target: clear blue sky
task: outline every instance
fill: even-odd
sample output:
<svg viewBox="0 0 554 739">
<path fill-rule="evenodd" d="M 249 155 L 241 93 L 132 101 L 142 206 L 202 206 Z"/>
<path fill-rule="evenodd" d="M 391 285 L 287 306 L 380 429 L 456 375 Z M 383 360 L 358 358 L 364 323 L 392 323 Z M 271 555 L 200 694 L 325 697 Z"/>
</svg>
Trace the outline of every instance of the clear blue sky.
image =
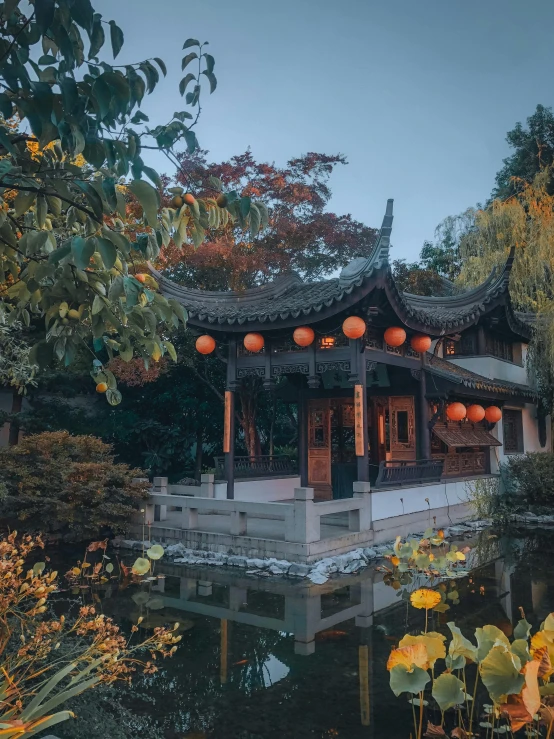
<svg viewBox="0 0 554 739">
<path fill-rule="evenodd" d="M 503 158 L 510 153 L 504 135 L 519 120 L 524 121 L 538 104 L 554 104 L 554 3 L 550 0 L 285 0 L 215 0 L 191 2 L 184 0 L 96 0 L 94 5 L 107 19 L 114 18 L 126 32 L 126 43 L 118 61 L 129 62 L 160 55 L 169 67 L 168 77 L 143 108 L 156 114 L 150 120 L 160 122 L 182 107 L 178 89 L 182 43 L 188 36 L 210 41 L 210 52 L 215 56 L 218 90 L 206 101 L 197 134 L 214 161 L 251 148 L 256 159 L 282 163 L 307 151 L 346 154 L 350 164 L 333 175 L 331 208 L 339 213 L 348 212 L 368 225 L 379 226 L 388 196 L 395 198 L 394 256 L 415 259 L 423 242 L 443 218 L 487 198 Z M 170 170 L 157 160 L 158 170 Z"/>
</svg>

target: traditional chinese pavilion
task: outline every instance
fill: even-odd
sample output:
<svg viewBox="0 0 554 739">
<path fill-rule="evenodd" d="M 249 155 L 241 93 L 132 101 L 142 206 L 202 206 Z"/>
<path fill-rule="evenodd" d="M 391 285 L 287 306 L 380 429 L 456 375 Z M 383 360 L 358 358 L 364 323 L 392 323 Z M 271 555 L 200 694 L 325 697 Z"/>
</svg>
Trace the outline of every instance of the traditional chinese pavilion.
<svg viewBox="0 0 554 739">
<path fill-rule="evenodd" d="M 514 311 L 507 288 L 514 254 L 479 287 L 462 293 L 445 281 L 445 296 L 423 297 L 400 291 L 395 283 L 389 259 L 394 202 L 389 199 L 380 233 L 371 253 L 346 265 L 338 278 L 306 283 L 296 274 L 285 275 L 268 284 L 242 292 L 212 292 L 184 288 L 157 274 L 162 293 L 179 301 L 188 310 L 190 327 L 200 335 L 196 347 L 205 354 L 215 349 L 227 364 L 224 457 L 218 477 L 226 480 L 226 497 L 235 497 L 235 481 L 253 470 L 258 478 L 274 478 L 296 472 L 302 486 L 314 487 L 318 498 L 351 497 L 354 483 L 370 483 L 373 489 L 420 485 L 496 474 L 505 455 L 550 449 L 550 424 L 540 415 L 535 390 L 530 385 L 524 363 L 532 328 L 532 316 Z M 234 402 L 237 385 L 249 376 L 260 377 L 266 391 L 277 391 L 288 402 L 297 404 L 299 429 L 298 470 L 288 469 L 286 460 L 275 458 L 235 458 Z"/>
</svg>

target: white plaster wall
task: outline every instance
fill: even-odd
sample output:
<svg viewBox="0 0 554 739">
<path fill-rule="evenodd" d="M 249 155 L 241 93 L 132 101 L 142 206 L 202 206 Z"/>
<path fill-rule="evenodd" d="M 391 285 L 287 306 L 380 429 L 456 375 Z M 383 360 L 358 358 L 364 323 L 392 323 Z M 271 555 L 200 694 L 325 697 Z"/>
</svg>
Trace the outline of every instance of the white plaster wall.
<svg viewBox="0 0 554 739">
<path fill-rule="evenodd" d="M 254 502 L 269 502 L 283 500 L 292 500 L 294 497 L 294 488 L 300 487 L 300 477 L 288 477 L 286 478 L 276 478 L 264 480 L 247 480 L 235 481 L 234 492 L 235 500 Z M 219 482 L 215 484 L 215 499 L 226 499 L 227 482 Z"/>
<path fill-rule="evenodd" d="M 439 483 L 386 491 L 377 491 L 372 493 L 372 518 L 376 521 L 412 513 L 431 510 L 431 516 L 434 509 L 456 505 L 467 502 L 466 481 L 458 481 Z"/>
<path fill-rule="evenodd" d="M 522 411 L 523 440 L 524 440 L 524 452 L 543 452 L 552 451 L 552 428 L 551 417 L 547 415 L 546 422 L 546 445 L 541 447 L 538 433 L 537 410 L 534 404 L 526 403 L 523 408 L 519 406 L 512 407 Z M 511 455 L 505 455 L 503 446 L 491 449 L 491 472 L 498 472 L 498 463 L 503 463 L 507 461 Z M 499 441 L 503 442 L 503 435 L 502 418 L 496 425 L 492 433 Z M 510 403 L 505 403 L 504 408 L 511 408 Z"/>
<path fill-rule="evenodd" d="M 449 357 L 448 360 L 454 364 L 491 379 L 498 379 L 521 384 L 525 384 L 528 382 L 526 369 L 524 360 L 523 366 L 515 364 L 490 356 L 477 356 L 473 357 Z"/>
</svg>

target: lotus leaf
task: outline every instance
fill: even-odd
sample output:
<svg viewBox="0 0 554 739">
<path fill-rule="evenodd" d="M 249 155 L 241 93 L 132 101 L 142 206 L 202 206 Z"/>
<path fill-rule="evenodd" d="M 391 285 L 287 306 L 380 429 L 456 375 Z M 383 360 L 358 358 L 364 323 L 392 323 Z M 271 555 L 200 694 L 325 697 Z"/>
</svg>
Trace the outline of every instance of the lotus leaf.
<svg viewBox="0 0 554 739">
<path fill-rule="evenodd" d="M 424 691 L 426 686 L 430 680 L 429 674 L 423 669 L 414 666 L 412 670 L 408 669 L 405 664 L 398 664 L 390 670 L 390 686 L 397 698 L 401 693 L 406 692 L 413 694 L 418 694 Z"/>
<path fill-rule="evenodd" d="M 531 629 L 531 625 L 525 618 L 520 620 L 516 626 L 515 626 L 513 634 L 515 639 L 528 639 L 530 634 Z"/>
<path fill-rule="evenodd" d="M 443 635 L 436 632 L 428 632 L 428 633 L 415 636 L 409 635 L 405 635 L 399 643 L 399 647 L 401 648 L 418 644 L 422 644 L 425 646 L 428 658 L 429 666 L 433 667 L 437 659 L 443 659 L 446 657 L 445 638 Z"/>
<path fill-rule="evenodd" d="M 527 662 L 531 660 L 531 656 L 529 651 L 529 647 L 528 643 L 526 639 L 517 639 L 512 642 L 511 647 L 512 652 L 518 656 L 520 660 L 523 665 Z M 548 657 L 547 649 L 545 650 L 546 657 Z"/>
<path fill-rule="evenodd" d="M 432 691 L 432 696 L 437 702 L 441 710 L 444 711 L 455 706 L 463 704 L 465 700 L 465 692 L 463 682 L 450 673 L 444 673 L 434 680 Z"/>
<path fill-rule="evenodd" d="M 544 679 L 549 679 L 554 672 L 554 669 L 551 662 L 549 652 L 547 647 L 535 650 L 532 658 L 539 663 L 538 677 Z"/>
<path fill-rule="evenodd" d="M 387 670 L 391 671 L 395 666 L 402 665 L 411 672 L 413 667 L 417 667 L 426 670 L 429 666 L 429 659 L 425 645 L 421 643 L 411 645 L 392 650 L 387 663 Z"/>
<path fill-rule="evenodd" d="M 147 573 L 150 569 L 150 563 L 149 559 L 138 557 L 132 567 L 132 573 L 138 575 L 143 575 Z"/>
<path fill-rule="evenodd" d="M 110 562 L 106 565 L 106 568 L 105 568 L 108 573 L 112 573 L 114 569 L 114 565 Z"/>
<path fill-rule="evenodd" d="M 447 655 L 446 660 L 446 665 L 448 669 L 452 671 L 459 670 L 464 668 L 466 664 L 466 659 L 464 656 L 460 655 L 453 657 L 451 655 Z"/>
<path fill-rule="evenodd" d="M 554 613 L 550 613 L 546 618 L 542 628 L 546 630 L 554 631 Z"/>
<path fill-rule="evenodd" d="M 540 708 L 541 701 L 537 676 L 539 665 L 537 661 L 527 662 L 524 668 L 524 685 L 519 695 L 509 695 L 507 701 L 500 707 L 502 712 L 509 716 L 512 732 L 517 732 L 526 724 L 532 722 L 534 716 Z"/>
<path fill-rule="evenodd" d="M 44 570 L 46 565 L 45 562 L 38 562 L 33 566 L 33 570 L 32 570 L 34 575 L 38 575 L 42 573 Z"/>
<path fill-rule="evenodd" d="M 155 544 L 147 550 L 146 554 L 149 558 L 153 560 L 157 560 L 161 558 L 164 554 L 164 550 L 162 546 L 158 544 Z"/>
<path fill-rule="evenodd" d="M 415 565 L 420 569 L 425 570 L 429 568 L 431 561 L 430 556 L 426 554 L 422 553 L 416 555 L 414 559 Z"/>
<path fill-rule="evenodd" d="M 507 695 L 520 693 L 525 678 L 520 674 L 521 664 L 520 658 L 503 646 L 499 645 L 492 648 L 486 658 L 480 664 L 479 668 L 482 680 L 494 702 L 501 703 L 505 701 Z"/>
<path fill-rule="evenodd" d="M 473 661 L 477 661 L 477 649 L 468 639 L 464 637 L 460 630 L 453 622 L 449 622 L 447 625 L 452 633 L 453 638 L 449 646 L 449 654 L 453 659 L 460 656 Z"/>
<path fill-rule="evenodd" d="M 477 628 L 475 634 L 478 646 L 477 653 L 477 658 L 478 662 L 482 662 L 488 654 L 492 647 L 498 644 L 505 645 L 508 649 L 510 646 L 510 642 L 504 633 L 497 627 L 493 625 L 487 625 L 482 628 Z"/>
<path fill-rule="evenodd" d="M 159 597 L 155 597 L 148 600 L 146 604 L 146 607 L 151 610 L 161 610 L 165 606 L 163 598 Z"/>
<path fill-rule="evenodd" d="M 546 685 L 540 686 L 540 687 L 539 691 L 541 696 L 550 696 L 554 695 L 554 683 L 547 683 Z"/>
</svg>

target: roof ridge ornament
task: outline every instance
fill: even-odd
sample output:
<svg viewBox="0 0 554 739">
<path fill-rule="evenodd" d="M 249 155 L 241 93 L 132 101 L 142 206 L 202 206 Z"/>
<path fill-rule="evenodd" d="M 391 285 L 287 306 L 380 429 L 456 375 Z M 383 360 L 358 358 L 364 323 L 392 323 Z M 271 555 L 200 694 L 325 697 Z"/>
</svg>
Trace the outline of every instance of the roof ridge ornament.
<svg viewBox="0 0 554 739">
<path fill-rule="evenodd" d="M 344 267 L 339 277 L 339 286 L 344 289 L 353 283 L 360 281 L 374 270 L 378 270 L 388 266 L 389 261 L 390 237 L 392 229 L 393 217 L 393 199 L 388 199 L 386 208 L 378 238 L 369 256 L 367 257 L 360 257 L 353 260 Z"/>
</svg>

